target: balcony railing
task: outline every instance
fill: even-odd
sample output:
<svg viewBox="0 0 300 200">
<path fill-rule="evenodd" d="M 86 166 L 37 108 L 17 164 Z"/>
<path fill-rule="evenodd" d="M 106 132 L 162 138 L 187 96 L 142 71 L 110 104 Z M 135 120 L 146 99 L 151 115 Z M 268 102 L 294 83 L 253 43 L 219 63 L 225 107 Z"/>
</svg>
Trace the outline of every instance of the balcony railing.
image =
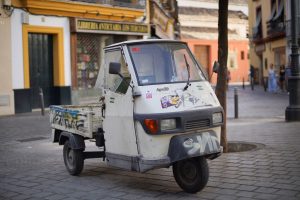
<svg viewBox="0 0 300 200">
<path fill-rule="evenodd" d="M 285 21 L 271 21 L 267 23 L 267 32 L 268 36 L 272 36 L 271 37 L 276 35 L 283 34 L 286 32 L 286 25 Z"/>
<path fill-rule="evenodd" d="M 71 1 L 87 3 L 100 4 L 109 5 L 113 6 L 124 7 L 138 9 L 145 9 L 146 1 L 147 0 L 71 0 Z"/>
</svg>

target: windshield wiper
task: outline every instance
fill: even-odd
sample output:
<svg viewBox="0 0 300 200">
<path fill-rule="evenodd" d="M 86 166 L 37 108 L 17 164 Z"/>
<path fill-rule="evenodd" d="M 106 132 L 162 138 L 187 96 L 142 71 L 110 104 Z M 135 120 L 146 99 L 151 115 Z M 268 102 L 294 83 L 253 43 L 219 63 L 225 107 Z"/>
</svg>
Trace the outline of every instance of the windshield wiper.
<svg viewBox="0 0 300 200">
<path fill-rule="evenodd" d="M 187 61 L 185 54 L 184 53 L 184 58 L 186 65 L 188 73 L 188 78 L 186 86 L 183 88 L 183 91 L 187 90 L 190 85 L 191 85 L 190 82 L 190 67 Z"/>
</svg>

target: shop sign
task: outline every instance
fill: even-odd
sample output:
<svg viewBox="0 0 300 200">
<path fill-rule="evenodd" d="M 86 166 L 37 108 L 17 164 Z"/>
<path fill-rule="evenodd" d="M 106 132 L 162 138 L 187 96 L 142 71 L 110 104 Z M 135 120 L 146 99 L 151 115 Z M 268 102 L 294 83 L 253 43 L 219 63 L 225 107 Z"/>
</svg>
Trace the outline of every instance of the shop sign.
<svg viewBox="0 0 300 200">
<path fill-rule="evenodd" d="M 264 51 L 265 51 L 265 44 L 259 44 L 261 45 L 256 45 L 255 47 L 255 51 L 256 53 L 260 53 Z"/>
<path fill-rule="evenodd" d="M 174 29 L 173 22 L 174 24 L 174 19 L 170 17 L 153 1 L 151 1 L 150 9 L 150 13 L 151 17 L 150 16 L 151 22 L 154 26 L 155 25 L 156 34 L 160 37 L 166 39 L 174 39 Z"/>
<path fill-rule="evenodd" d="M 121 34 L 142 35 L 144 35 L 148 33 L 148 29 L 147 25 L 143 24 L 131 23 L 120 23 L 116 22 L 100 21 L 96 21 L 81 19 L 76 19 L 75 22 L 75 31 L 78 32 L 99 33 L 104 33 Z"/>
</svg>

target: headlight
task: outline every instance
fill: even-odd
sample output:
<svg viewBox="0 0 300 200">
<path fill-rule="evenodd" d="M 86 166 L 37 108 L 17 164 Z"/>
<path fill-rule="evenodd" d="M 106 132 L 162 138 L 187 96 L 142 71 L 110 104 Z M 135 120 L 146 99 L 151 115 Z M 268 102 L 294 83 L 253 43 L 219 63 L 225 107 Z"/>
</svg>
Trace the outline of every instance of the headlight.
<svg viewBox="0 0 300 200">
<path fill-rule="evenodd" d="M 217 112 L 219 113 L 213 113 L 212 118 L 213 125 L 216 124 L 222 123 L 223 121 L 223 116 L 221 112 Z"/>
<path fill-rule="evenodd" d="M 161 129 L 161 131 L 170 130 L 176 129 L 176 119 L 164 119 L 160 121 Z"/>
</svg>

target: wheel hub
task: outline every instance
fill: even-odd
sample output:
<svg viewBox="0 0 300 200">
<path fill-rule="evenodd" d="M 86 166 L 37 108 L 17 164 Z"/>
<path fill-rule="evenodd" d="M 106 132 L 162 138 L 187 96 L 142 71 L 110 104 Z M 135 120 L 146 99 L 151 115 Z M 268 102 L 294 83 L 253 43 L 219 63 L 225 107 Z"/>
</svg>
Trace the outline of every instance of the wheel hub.
<svg viewBox="0 0 300 200">
<path fill-rule="evenodd" d="M 185 178 L 192 181 L 193 180 L 195 179 L 197 175 L 197 171 L 196 167 L 192 164 L 188 162 L 186 162 L 183 166 L 183 174 L 184 178 Z"/>
<path fill-rule="evenodd" d="M 73 157 L 74 159 L 73 154 L 73 150 L 70 148 L 69 147 L 67 154 L 67 159 L 68 163 L 67 161 L 69 167 L 72 168 L 73 168 L 73 159 L 74 161 Z"/>
</svg>

